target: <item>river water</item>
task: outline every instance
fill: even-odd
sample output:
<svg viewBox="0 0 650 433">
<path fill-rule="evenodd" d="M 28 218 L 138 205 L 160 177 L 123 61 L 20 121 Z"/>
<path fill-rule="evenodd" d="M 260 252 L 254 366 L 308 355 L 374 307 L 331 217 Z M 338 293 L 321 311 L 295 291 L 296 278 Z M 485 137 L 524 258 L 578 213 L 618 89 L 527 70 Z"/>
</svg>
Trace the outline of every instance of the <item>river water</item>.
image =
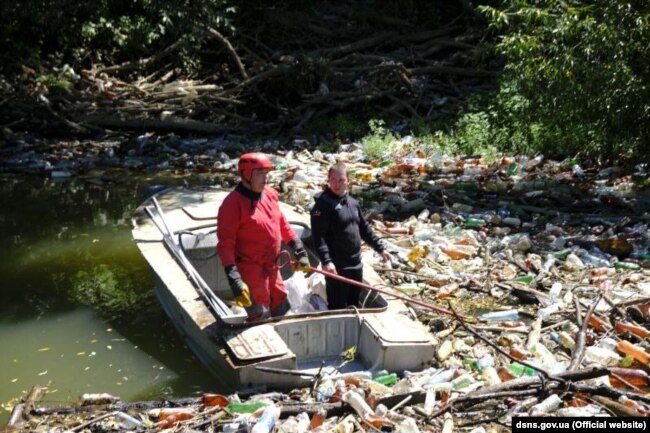
<svg viewBox="0 0 650 433">
<path fill-rule="evenodd" d="M 193 396 L 206 391 L 218 392 L 223 391 L 183 343 L 154 297 L 152 275 L 130 237 L 130 214 L 147 196 L 151 186 L 162 183 L 172 186 L 181 180 L 135 177 L 117 173 L 100 177 L 77 178 L 61 181 L 35 176 L 0 174 L 0 294 L 0 340 L 2 347 L 0 358 L 0 426 L 6 424 L 12 405 L 35 384 L 48 386 L 48 391 L 41 401 L 52 405 L 74 403 L 82 393 L 107 392 L 129 401 Z"/>
</svg>

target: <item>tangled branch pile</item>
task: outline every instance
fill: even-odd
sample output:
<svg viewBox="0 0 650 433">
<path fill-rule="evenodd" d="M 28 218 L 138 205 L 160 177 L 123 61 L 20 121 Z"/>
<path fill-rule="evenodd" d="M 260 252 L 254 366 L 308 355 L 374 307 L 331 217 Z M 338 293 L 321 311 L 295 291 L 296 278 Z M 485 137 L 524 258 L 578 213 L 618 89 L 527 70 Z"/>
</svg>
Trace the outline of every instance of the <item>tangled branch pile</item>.
<svg viewBox="0 0 650 433">
<path fill-rule="evenodd" d="M 342 112 L 362 120 L 373 117 L 438 119 L 495 75 L 480 55 L 481 31 L 469 26 L 458 4 L 457 19 L 433 25 L 431 20 L 405 19 L 334 2 L 319 5 L 317 10 L 310 11 L 259 7 L 238 18 L 244 23 L 228 34 L 208 24 L 198 22 L 199 40 L 180 39 L 151 56 L 117 64 L 94 63 L 78 74 L 70 68 L 57 71 L 57 82 L 68 80 L 70 87 L 61 91 L 37 78 L 40 74 L 26 67 L 21 85 L 4 85 L 0 116 L 3 126 L 31 129 L 84 133 L 104 129 L 172 131 L 209 134 L 235 130 L 239 131 L 273 133 L 290 130 L 299 131 L 309 124 Z M 192 58 L 200 63 L 200 72 L 192 71 L 182 64 L 188 50 L 198 48 Z"/>
</svg>

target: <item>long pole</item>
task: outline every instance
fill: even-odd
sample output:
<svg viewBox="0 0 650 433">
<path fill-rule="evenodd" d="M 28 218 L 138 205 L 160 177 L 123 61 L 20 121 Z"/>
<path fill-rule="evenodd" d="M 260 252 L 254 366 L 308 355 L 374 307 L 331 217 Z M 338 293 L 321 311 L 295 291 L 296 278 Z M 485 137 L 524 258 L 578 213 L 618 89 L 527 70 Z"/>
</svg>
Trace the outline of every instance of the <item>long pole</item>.
<svg viewBox="0 0 650 433">
<path fill-rule="evenodd" d="M 417 300 L 410 297 L 396 294 L 387 290 L 380 289 L 371 285 L 344 277 L 327 271 L 310 266 L 308 270 L 325 275 L 327 277 L 350 284 L 393 297 L 409 303 L 414 304 L 434 312 L 455 317 L 459 317 L 463 319 L 468 319 L 467 316 L 460 314 L 454 314 L 452 311 Z"/>
</svg>

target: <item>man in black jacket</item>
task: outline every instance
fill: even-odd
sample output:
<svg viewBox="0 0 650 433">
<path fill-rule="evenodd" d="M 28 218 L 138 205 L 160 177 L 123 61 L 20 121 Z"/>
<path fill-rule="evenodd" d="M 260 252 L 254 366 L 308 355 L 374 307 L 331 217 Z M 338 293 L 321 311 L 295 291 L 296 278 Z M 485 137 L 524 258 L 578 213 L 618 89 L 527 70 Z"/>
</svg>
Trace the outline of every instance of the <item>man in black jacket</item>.
<svg viewBox="0 0 650 433">
<path fill-rule="evenodd" d="M 358 202 L 347 193 L 348 180 L 347 175 L 347 167 L 342 162 L 331 166 L 328 172 L 328 188 L 316 196 L 314 206 L 311 211 L 311 222 L 312 234 L 316 250 L 324 270 L 357 281 L 362 281 L 361 240 L 365 241 L 369 245 L 386 260 L 391 260 L 391 257 L 364 217 Z M 359 290 L 357 286 L 332 279 L 326 277 L 326 287 L 329 309 L 339 309 L 358 304 L 359 296 Z"/>
</svg>

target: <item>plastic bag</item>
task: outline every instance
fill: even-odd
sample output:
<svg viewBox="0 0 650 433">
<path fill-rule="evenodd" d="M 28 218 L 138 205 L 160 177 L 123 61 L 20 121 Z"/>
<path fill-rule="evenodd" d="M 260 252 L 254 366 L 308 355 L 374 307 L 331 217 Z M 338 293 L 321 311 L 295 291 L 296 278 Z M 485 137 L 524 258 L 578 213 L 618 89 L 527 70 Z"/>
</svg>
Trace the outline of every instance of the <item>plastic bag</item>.
<svg viewBox="0 0 650 433">
<path fill-rule="evenodd" d="M 307 280 L 302 272 L 294 272 L 291 277 L 284 281 L 285 287 L 287 291 L 287 297 L 291 307 L 290 313 L 297 314 L 313 312 L 314 309 L 309 302 L 309 296 L 311 292 L 309 288 Z"/>
</svg>

